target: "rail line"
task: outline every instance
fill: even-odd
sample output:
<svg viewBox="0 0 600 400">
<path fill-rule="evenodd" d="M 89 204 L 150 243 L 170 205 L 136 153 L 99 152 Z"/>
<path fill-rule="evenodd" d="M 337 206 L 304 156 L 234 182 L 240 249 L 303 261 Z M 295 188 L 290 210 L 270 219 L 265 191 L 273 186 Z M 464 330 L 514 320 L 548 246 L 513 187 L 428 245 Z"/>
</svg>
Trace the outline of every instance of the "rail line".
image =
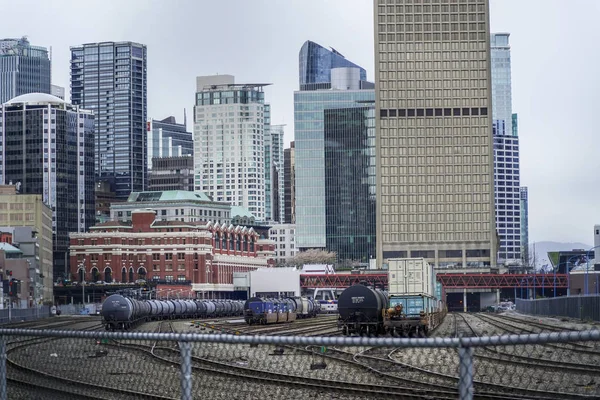
<svg viewBox="0 0 600 400">
<path fill-rule="evenodd" d="M 28 347 L 54 341 L 60 340 L 62 338 L 33 338 L 30 340 L 13 341 L 7 345 L 6 356 L 6 361 L 9 371 L 12 370 L 13 374 L 22 375 L 34 375 L 35 379 L 21 379 L 18 377 L 9 376 L 8 381 L 19 385 L 26 384 L 30 387 L 34 387 L 42 391 L 51 391 L 62 395 L 73 396 L 84 399 L 114 399 L 116 394 L 120 398 L 139 398 L 139 392 L 125 389 L 121 389 L 63 377 L 37 369 L 26 366 L 10 357 L 11 354 Z M 173 398 L 148 394 L 143 397 L 155 400 L 165 400 Z M 96 331 L 102 327 L 99 323 L 93 326 L 80 329 L 87 331 Z M 100 394 L 86 394 L 72 389 L 77 388 L 85 390 L 98 392 Z M 56 387 L 58 382 L 60 385 L 60 389 Z"/>
</svg>

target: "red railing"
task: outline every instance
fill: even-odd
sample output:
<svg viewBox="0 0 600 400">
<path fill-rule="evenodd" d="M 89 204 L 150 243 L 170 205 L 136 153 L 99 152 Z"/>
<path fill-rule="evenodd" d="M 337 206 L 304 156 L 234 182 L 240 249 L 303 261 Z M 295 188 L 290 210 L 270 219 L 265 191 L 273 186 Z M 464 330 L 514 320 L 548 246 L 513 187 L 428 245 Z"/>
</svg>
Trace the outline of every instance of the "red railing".
<svg viewBox="0 0 600 400">
<path fill-rule="evenodd" d="M 493 289 L 539 287 L 547 287 L 568 288 L 567 274 L 539 274 L 535 275 L 531 274 L 448 274 L 438 273 L 437 278 L 446 289 L 459 289 L 468 288 Z M 302 274 L 300 278 L 302 288 L 345 288 L 362 281 L 368 282 L 369 284 L 387 288 L 388 284 L 387 279 L 387 274 L 332 274 L 324 275 Z"/>
</svg>

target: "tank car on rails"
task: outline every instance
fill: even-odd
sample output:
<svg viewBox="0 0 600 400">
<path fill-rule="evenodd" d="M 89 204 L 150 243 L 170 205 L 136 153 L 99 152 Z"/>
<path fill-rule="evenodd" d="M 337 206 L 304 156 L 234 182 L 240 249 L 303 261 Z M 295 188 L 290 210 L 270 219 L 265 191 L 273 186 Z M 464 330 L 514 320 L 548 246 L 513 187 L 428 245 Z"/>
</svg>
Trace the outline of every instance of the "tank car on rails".
<svg viewBox="0 0 600 400">
<path fill-rule="evenodd" d="M 140 300 L 120 294 L 113 294 L 106 298 L 102 306 L 101 316 L 106 330 L 127 330 L 142 322 L 153 320 L 184 318 L 207 318 L 237 316 L 243 315 L 243 302 L 234 300 L 198 300 L 186 299 L 164 300 Z"/>
<path fill-rule="evenodd" d="M 297 319 L 312 318 L 316 317 L 320 310 L 319 304 L 312 299 L 305 297 L 289 297 L 288 299 L 294 303 L 293 306 Z"/>
<path fill-rule="evenodd" d="M 339 327 L 345 335 L 356 334 L 379 334 L 384 333 L 383 326 L 383 312 L 387 306 L 388 299 L 386 293 L 378 289 L 373 289 L 362 284 L 356 284 L 345 289 L 340 295 L 337 302 L 339 316 L 338 323 Z"/>
</svg>

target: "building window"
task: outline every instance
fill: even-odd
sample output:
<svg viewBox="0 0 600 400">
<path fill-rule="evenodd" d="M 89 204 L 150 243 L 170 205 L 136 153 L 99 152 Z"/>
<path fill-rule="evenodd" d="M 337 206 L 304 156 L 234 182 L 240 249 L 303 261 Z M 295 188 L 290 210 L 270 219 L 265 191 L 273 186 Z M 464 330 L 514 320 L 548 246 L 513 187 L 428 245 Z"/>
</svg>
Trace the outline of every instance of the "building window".
<svg viewBox="0 0 600 400">
<path fill-rule="evenodd" d="M 165 260 L 172 260 L 173 258 L 173 254 L 171 253 L 165 253 Z"/>
<path fill-rule="evenodd" d="M 153 271 L 160 271 L 160 265 L 158 264 L 154 264 L 153 267 Z"/>
<path fill-rule="evenodd" d="M 166 264 L 165 269 L 167 271 L 172 271 L 173 269 L 173 268 L 172 264 Z"/>
<path fill-rule="evenodd" d="M 172 282 L 173 280 L 173 276 L 171 275 L 167 275 L 166 277 L 165 275 L 165 280 L 168 282 Z"/>
<path fill-rule="evenodd" d="M 178 253 L 177 255 L 177 259 L 180 260 L 185 260 L 185 253 Z"/>
<path fill-rule="evenodd" d="M 160 259 L 160 254 L 158 253 L 153 253 L 152 257 L 153 256 L 152 260 L 153 259 L 155 261 L 161 260 Z"/>
<path fill-rule="evenodd" d="M 178 271 L 185 271 L 185 264 L 178 264 Z"/>
<path fill-rule="evenodd" d="M 178 275 L 178 279 L 177 280 L 181 282 L 182 281 L 186 281 L 186 276 L 184 275 Z"/>
</svg>

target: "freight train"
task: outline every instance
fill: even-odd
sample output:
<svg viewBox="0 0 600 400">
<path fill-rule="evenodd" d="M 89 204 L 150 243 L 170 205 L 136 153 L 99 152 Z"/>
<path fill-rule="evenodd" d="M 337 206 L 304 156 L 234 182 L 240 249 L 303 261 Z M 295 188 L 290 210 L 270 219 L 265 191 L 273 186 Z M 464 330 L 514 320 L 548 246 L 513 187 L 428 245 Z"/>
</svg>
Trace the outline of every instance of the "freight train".
<svg viewBox="0 0 600 400">
<path fill-rule="evenodd" d="M 291 322 L 299 318 L 305 318 L 316 317 L 319 310 L 319 304 L 311 299 L 304 297 L 294 297 L 279 299 L 252 297 L 244 303 L 244 318 L 247 324 L 269 324 Z"/>
<path fill-rule="evenodd" d="M 234 300 L 138 300 L 134 298 L 118 294 L 113 294 L 106 298 L 102 306 L 102 320 L 106 330 L 124 330 L 129 329 L 142 322 L 154 320 L 181 318 L 206 318 L 232 316 L 243 316 L 243 302 Z"/>
<path fill-rule="evenodd" d="M 370 288 L 362 284 L 358 284 L 345 289 L 338 298 L 339 327 L 345 335 L 358 334 L 365 334 L 369 335 L 386 334 L 406 336 L 426 336 L 444 321 L 447 311 L 445 304 L 441 300 L 442 296 L 441 285 L 435 281 L 435 273 L 432 266 L 422 259 L 390 259 L 388 272 L 389 292 Z"/>
</svg>

